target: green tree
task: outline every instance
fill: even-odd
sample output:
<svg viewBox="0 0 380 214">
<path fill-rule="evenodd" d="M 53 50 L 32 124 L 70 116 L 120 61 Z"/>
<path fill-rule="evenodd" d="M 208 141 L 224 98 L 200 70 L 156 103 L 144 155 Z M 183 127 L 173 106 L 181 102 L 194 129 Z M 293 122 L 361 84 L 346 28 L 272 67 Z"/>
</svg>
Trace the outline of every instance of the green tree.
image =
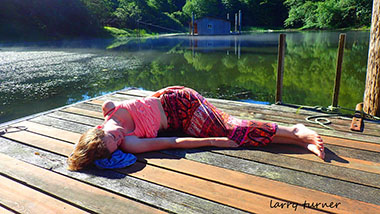
<svg viewBox="0 0 380 214">
<path fill-rule="evenodd" d="M 285 3 L 289 8 L 289 15 L 285 22 L 285 26 L 292 27 L 313 28 L 322 29 L 352 27 L 356 27 L 369 26 L 371 17 L 372 0 L 361 0 L 357 1 L 353 0 L 315 0 L 311 1 L 301 0 L 286 0 Z"/>
<path fill-rule="evenodd" d="M 193 11 L 196 16 L 198 18 L 200 18 L 206 16 L 221 17 L 225 17 L 225 9 L 221 1 L 219 0 L 190 0 L 192 1 L 187 1 L 183 8 L 183 12 L 185 12 L 190 17 Z"/>
</svg>

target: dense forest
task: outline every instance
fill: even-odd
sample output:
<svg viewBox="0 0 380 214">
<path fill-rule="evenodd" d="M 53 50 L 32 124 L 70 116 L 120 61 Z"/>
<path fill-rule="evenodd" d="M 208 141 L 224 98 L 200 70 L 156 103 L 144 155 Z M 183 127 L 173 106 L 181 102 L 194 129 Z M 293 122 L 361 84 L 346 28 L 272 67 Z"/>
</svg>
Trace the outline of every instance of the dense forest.
<svg viewBox="0 0 380 214">
<path fill-rule="evenodd" d="M 5 40 L 14 39 L 52 39 L 107 36 L 110 34 L 105 31 L 105 26 L 127 30 L 142 29 L 148 32 L 166 33 L 171 32 L 187 32 L 192 12 L 199 18 L 205 16 L 220 18 L 226 18 L 228 13 L 232 18 L 239 10 L 243 11 L 242 22 L 245 30 L 251 27 L 273 29 L 293 28 L 302 29 L 321 29 L 354 28 L 369 27 L 371 18 L 372 0 L 27 0 L 1 0 L 0 9 L 0 39 Z"/>
</svg>

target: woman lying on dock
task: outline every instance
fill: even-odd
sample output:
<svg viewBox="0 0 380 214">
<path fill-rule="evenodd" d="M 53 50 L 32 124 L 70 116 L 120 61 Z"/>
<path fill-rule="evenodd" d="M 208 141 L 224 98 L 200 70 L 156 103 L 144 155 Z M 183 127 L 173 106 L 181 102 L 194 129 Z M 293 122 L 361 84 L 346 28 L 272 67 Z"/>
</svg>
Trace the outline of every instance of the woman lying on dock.
<svg viewBox="0 0 380 214">
<path fill-rule="evenodd" d="M 261 122 L 250 120 L 243 120 L 235 118 L 217 109 L 198 93 L 192 89 L 180 86 L 173 86 L 161 90 L 149 97 L 130 101 L 126 101 L 118 104 L 107 100 L 102 107 L 105 120 L 103 124 L 89 130 L 81 136 L 68 160 L 68 169 L 73 170 L 79 170 L 99 159 L 110 157 L 112 153 L 119 149 L 127 153 L 139 153 L 176 148 L 193 148 L 211 146 L 217 147 L 230 148 L 248 145 L 253 146 L 264 146 L 270 143 L 282 143 L 299 145 L 314 153 L 323 160 L 324 156 L 324 146 L 321 137 L 315 132 L 300 124 L 290 127 L 280 126 L 274 123 Z M 157 137 L 158 131 L 180 131 L 191 137 Z"/>
</svg>

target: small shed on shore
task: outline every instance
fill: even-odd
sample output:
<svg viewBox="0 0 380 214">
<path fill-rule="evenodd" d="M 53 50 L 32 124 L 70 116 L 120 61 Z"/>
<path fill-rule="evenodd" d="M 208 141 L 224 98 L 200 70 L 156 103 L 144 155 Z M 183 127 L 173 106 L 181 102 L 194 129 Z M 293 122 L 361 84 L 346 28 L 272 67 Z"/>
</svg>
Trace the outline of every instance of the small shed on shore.
<svg viewBox="0 0 380 214">
<path fill-rule="evenodd" d="M 230 21 L 222 19 L 210 17 L 205 17 L 198 19 L 194 20 L 194 35 L 223 35 L 230 34 L 231 30 L 231 25 Z"/>
</svg>

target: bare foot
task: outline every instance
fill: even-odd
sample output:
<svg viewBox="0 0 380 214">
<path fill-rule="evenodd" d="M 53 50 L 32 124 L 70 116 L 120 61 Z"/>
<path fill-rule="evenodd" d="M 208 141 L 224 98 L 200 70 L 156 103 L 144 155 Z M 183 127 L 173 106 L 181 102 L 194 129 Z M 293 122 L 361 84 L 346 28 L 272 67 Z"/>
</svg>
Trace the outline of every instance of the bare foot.
<svg viewBox="0 0 380 214">
<path fill-rule="evenodd" d="M 297 144 L 308 149 L 310 151 L 314 153 L 323 160 L 325 156 L 323 141 L 321 137 L 314 131 L 306 127 L 302 124 L 298 124 L 293 126 L 294 130 L 293 131 L 295 137 L 296 143 Z"/>
<path fill-rule="evenodd" d="M 278 143 L 293 144 L 298 145 L 307 149 L 322 159 L 324 159 L 325 155 L 323 141 L 321 137 L 314 131 L 306 127 L 302 124 L 298 124 L 291 127 L 282 126 L 278 126 L 278 129 L 275 136 L 273 138 L 273 143 Z"/>
</svg>

